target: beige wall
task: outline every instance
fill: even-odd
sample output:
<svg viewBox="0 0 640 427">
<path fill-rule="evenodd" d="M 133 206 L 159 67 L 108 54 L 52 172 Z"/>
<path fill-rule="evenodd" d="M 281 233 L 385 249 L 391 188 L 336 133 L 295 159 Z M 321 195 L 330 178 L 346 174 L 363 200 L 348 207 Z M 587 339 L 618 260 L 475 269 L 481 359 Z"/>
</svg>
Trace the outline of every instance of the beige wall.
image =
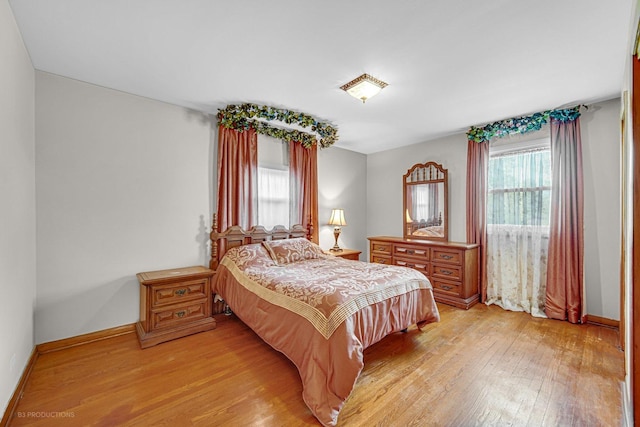
<svg viewBox="0 0 640 427">
<path fill-rule="evenodd" d="M 1 207 L 0 212 L 0 295 L 0 344 L 0 408 L 3 413 L 33 349 L 33 311 L 36 289 L 35 259 L 36 255 L 35 213 L 36 206 L 35 187 L 34 84 L 34 71 L 7 0 L 0 0 L 0 188 Z"/>
<path fill-rule="evenodd" d="M 616 320 L 620 319 L 619 302 L 620 211 L 619 156 L 620 100 L 616 99 L 594 105 L 581 116 L 585 197 L 585 282 L 587 309 L 589 314 Z M 372 154 L 367 157 L 367 235 L 402 235 L 402 177 L 413 164 L 434 161 L 448 169 L 449 181 L 449 240 L 454 241 L 466 241 L 466 171 L 467 141 L 464 133 L 388 151 Z"/>
</svg>

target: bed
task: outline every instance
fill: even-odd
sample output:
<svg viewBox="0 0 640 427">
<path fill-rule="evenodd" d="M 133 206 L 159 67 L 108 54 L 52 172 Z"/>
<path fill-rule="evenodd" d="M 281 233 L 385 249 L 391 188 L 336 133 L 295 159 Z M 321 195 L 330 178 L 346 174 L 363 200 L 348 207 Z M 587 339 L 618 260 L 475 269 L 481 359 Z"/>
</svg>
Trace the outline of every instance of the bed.
<svg viewBox="0 0 640 427">
<path fill-rule="evenodd" d="M 339 413 L 352 390 L 363 367 L 363 350 L 390 334 L 401 331 L 414 324 L 420 328 L 429 323 L 439 321 L 439 315 L 430 283 L 422 273 L 408 268 L 347 260 L 328 254 L 306 238 L 308 231 L 298 225 L 289 230 L 279 226 L 270 232 L 259 226 L 246 231 L 234 226 L 221 233 L 211 232 L 212 256 L 210 267 L 216 271 L 213 290 L 217 298 L 222 298 L 234 313 L 270 346 L 281 352 L 295 364 L 301 376 L 303 387 L 303 400 L 317 419 L 325 426 L 335 426 Z"/>
</svg>

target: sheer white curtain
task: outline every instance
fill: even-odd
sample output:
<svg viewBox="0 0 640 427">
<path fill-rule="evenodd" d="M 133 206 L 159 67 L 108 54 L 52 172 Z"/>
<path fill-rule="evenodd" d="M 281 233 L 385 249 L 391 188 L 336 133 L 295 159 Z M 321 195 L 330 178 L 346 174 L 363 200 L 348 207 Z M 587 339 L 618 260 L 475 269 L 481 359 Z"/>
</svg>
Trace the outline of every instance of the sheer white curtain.
<svg viewBox="0 0 640 427">
<path fill-rule="evenodd" d="M 258 134 L 258 150 L 257 207 L 257 224 L 261 225 L 268 229 L 272 229 L 275 225 L 282 225 L 290 228 L 290 181 L 288 144 L 278 139 Z"/>
<path fill-rule="evenodd" d="M 289 228 L 289 171 L 258 167 L 258 223 L 268 229 L 272 228 L 276 225 L 282 225 Z"/>
<path fill-rule="evenodd" d="M 549 210 L 551 190 L 551 162 L 548 140 L 546 139 L 535 144 L 521 145 L 517 144 L 509 149 L 490 147 L 490 155 L 488 175 L 487 224 L 487 304 L 496 304 L 507 310 L 528 312 L 537 317 L 547 317 L 544 313 L 549 227 Z"/>
</svg>

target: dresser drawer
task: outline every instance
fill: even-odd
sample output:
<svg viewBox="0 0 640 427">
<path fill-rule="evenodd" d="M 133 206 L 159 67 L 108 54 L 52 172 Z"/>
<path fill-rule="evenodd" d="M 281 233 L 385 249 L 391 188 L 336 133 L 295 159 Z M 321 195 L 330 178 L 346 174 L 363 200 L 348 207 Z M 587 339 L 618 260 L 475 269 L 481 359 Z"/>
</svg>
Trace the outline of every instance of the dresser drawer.
<svg viewBox="0 0 640 427">
<path fill-rule="evenodd" d="M 395 258 L 395 265 L 411 268 L 421 272 L 427 276 L 429 276 L 429 262 L 423 262 L 415 260 L 407 259 Z"/>
<path fill-rule="evenodd" d="M 392 252 L 392 244 L 388 242 L 385 242 L 371 241 L 370 248 L 371 254 L 375 253 L 381 255 L 386 255 L 391 256 Z"/>
<path fill-rule="evenodd" d="M 419 258 L 419 259 L 429 261 L 429 248 L 425 248 L 412 246 L 399 245 L 394 245 L 394 256 L 399 257 L 407 257 L 407 256 Z"/>
<path fill-rule="evenodd" d="M 451 265 L 436 263 L 432 263 L 431 277 L 436 278 L 444 278 L 444 279 L 457 281 L 458 280 L 462 280 L 462 266 Z"/>
<path fill-rule="evenodd" d="M 183 304 L 177 305 L 160 310 L 154 310 L 151 315 L 152 327 L 154 329 L 158 329 L 172 327 L 184 323 L 188 323 L 198 319 L 208 317 L 207 312 L 207 307 L 208 300 L 193 301 L 191 304 Z"/>
<path fill-rule="evenodd" d="M 432 248 L 432 259 L 433 261 L 450 263 L 459 265 L 462 264 L 463 255 L 462 251 L 454 249 L 440 248 Z"/>
<path fill-rule="evenodd" d="M 372 254 L 370 258 L 370 262 L 375 263 L 390 265 L 391 265 L 391 257 L 387 256 L 383 256 L 375 254 Z"/>
<path fill-rule="evenodd" d="M 430 279 L 431 283 L 433 287 L 436 292 L 442 292 L 456 296 L 459 296 L 461 293 L 461 282 L 449 282 L 437 279 Z"/>
<path fill-rule="evenodd" d="M 208 278 L 201 278 L 203 279 L 198 279 L 159 286 L 154 287 L 152 293 L 152 306 L 153 308 L 206 297 L 206 291 L 208 288 Z"/>
</svg>

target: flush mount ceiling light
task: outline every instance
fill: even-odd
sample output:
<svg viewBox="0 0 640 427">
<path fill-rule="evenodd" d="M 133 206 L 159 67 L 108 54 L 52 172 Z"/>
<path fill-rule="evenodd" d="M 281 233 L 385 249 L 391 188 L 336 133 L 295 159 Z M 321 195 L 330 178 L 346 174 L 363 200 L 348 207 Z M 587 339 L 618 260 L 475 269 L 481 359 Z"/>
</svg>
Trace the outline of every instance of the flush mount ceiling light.
<svg viewBox="0 0 640 427">
<path fill-rule="evenodd" d="M 350 82 L 340 87 L 350 95 L 358 99 L 362 100 L 363 103 L 380 92 L 383 88 L 387 86 L 388 84 L 367 74 L 363 74 Z"/>
</svg>

